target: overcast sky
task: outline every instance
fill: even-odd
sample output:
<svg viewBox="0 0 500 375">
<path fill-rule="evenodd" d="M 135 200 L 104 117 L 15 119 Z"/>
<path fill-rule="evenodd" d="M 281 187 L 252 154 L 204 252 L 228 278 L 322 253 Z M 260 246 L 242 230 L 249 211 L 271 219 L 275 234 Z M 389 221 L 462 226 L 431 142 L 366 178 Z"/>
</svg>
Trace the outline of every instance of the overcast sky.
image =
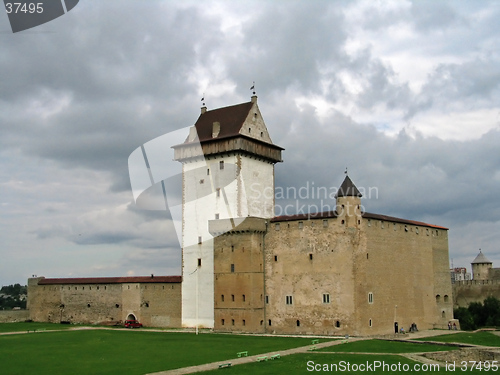
<svg viewBox="0 0 500 375">
<path fill-rule="evenodd" d="M 500 3 L 496 1 L 161 1 L 100 1 L 82 0 L 70 13 L 39 27 L 12 34 L 6 13 L 0 16 L 0 284 L 23 283 L 33 274 L 56 277 L 180 274 L 180 246 L 167 212 L 141 210 L 134 206 L 129 178 L 128 157 L 138 146 L 166 133 L 193 125 L 199 115 L 203 93 L 209 109 L 250 101 L 251 87 L 254 80 L 260 108 L 274 143 L 285 148 L 283 162 L 276 165 L 276 187 L 340 186 L 346 166 L 356 186 L 377 191 L 362 201 L 366 211 L 436 224 L 449 228 L 449 247 L 454 266 L 469 266 L 479 249 L 500 268 Z"/>
</svg>

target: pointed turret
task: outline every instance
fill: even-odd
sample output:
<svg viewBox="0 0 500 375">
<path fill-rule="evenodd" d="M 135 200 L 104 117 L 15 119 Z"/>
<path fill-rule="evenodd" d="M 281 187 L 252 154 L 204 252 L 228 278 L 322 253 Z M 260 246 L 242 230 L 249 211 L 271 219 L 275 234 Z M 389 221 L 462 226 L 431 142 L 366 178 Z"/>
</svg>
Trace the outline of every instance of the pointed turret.
<svg viewBox="0 0 500 375">
<path fill-rule="evenodd" d="M 361 224 L 361 200 L 362 194 L 346 173 L 346 177 L 338 190 L 336 196 L 336 210 L 338 219 L 342 225 L 346 225 L 348 227 L 353 227 L 358 228 Z"/>
<path fill-rule="evenodd" d="M 488 260 L 480 249 L 479 253 L 471 264 L 472 268 L 473 278 L 475 280 L 489 280 L 489 271 L 492 267 L 492 261 Z"/>
</svg>

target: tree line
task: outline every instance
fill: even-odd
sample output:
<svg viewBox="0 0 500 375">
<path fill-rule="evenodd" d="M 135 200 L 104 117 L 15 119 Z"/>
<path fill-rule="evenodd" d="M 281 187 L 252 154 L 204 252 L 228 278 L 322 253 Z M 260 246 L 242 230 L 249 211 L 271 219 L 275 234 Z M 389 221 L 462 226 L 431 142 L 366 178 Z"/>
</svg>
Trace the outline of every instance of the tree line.
<svg viewBox="0 0 500 375">
<path fill-rule="evenodd" d="M 467 308 L 461 307 L 454 309 L 454 317 L 460 321 L 461 330 L 473 330 L 485 327 L 500 327 L 500 300 L 494 297 L 488 297 L 482 302 L 471 302 Z"/>
<path fill-rule="evenodd" d="M 14 285 L 2 286 L 0 290 L 0 310 L 10 310 L 14 308 L 18 308 L 25 309 L 27 302 L 26 295 L 27 297 L 27 286 L 23 286 L 19 284 L 12 284 Z"/>
</svg>

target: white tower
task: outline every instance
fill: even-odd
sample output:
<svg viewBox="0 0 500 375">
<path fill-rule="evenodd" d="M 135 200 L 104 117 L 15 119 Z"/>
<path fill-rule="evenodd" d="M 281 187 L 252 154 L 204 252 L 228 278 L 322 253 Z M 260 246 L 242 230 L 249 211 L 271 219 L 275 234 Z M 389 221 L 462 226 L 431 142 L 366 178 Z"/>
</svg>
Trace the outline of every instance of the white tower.
<svg viewBox="0 0 500 375">
<path fill-rule="evenodd" d="M 257 98 L 254 94 L 250 102 L 208 111 L 203 107 L 200 115 L 185 142 L 174 147 L 176 160 L 181 162 L 183 166 L 182 178 L 183 184 L 182 217 L 182 323 L 184 327 L 197 327 L 214 328 L 214 288 L 213 239 L 208 230 L 208 220 L 234 218 L 234 227 L 247 216 L 270 218 L 274 216 L 274 163 L 282 161 L 281 154 L 282 148 L 273 144 L 269 135 L 257 104 Z"/>
</svg>

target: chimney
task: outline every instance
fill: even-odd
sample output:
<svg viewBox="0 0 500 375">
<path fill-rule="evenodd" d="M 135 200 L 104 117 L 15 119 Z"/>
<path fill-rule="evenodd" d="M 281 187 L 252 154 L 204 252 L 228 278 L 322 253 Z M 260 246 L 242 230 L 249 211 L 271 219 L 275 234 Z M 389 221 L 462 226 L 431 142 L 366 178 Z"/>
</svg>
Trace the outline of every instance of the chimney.
<svg viewBox="0 0 500 375">
<path fill-rule="evenodd" d="M 251 102 L 254 103 L 258 102 L 257 101 L 257 96 L 255 95 L 254 94 L 251 98 Z"/>
<path fill-rule="evenodd" d="M 213 122 L 212 137 L 214 138 L 218 136 L 220 132 L 220 123 L 218 122 Z"/>
<path fill-rule="evenodd" d="M 203 114 L 207 111 L 207 107 L 206 106 L 202 106 L 204 107 L 201 107 L 201 114 Z"/>
</svg>

